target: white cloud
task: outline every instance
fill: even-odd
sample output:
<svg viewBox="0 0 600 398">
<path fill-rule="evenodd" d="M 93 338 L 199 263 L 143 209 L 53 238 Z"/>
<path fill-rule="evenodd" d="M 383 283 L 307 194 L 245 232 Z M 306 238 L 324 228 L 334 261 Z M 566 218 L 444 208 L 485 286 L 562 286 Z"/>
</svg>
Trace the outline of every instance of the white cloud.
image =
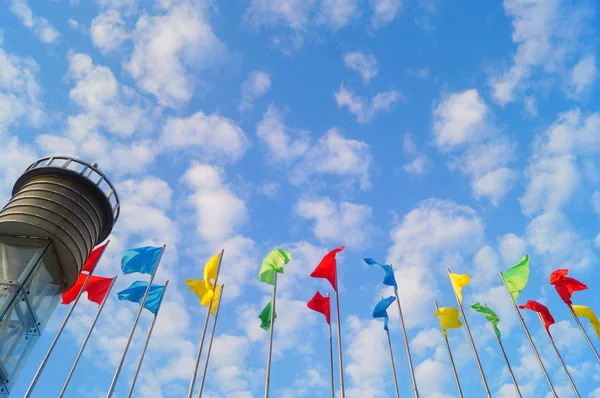
<svg viewBox="0 0 600 398">
<path fill-rule="evenodd" d="M 161 143 L 166 148 L 177 150 L 192 149 L 196 154 L 201 149 L 204 157 L 215 160 L 224 157 L 229 160 L 235 161 L 241 158 L 248 148 L 248 140 L 243 130 L 232 120 L 216 114 L 207 115 L 200 111 L 186 118 L 168 117 L 162 129 Z"/>
<path fill-rule="evenodd" d="M 256 100 L 266 94 L 271 85 L 270 75 L 268 73 L 261 71 L 252 71 L 248 78 L 242 85 L 242 100 L 239 109 L 244 110 L 252 108 Z"/>
<path fill-rule="evenodd" d="M 79 22 L 73 19 L 68 19 L 68 23 L 71 28 L 72 29 L 76 31 L 79 29 Z"/>
<path fill-rule="evenodd" d="M 407 133 L 403 138 L 403 152 L 409 157 L 413 159 L 409 162 L 404 164 L 403 168 L 407 173 L 416 175 L 420 175 L 424 174 L 430 170 L 432 166 L 432 162 L 430 158 L 424 154 L 420 154 L 415 143 L 414 142 L 411 133 Z"/>
<path fill-rule="evenodd" d="M 369 0 L 369 4 L 373 13 L 371 17 L 370 22 L 371 26 L 376 29 L 380 28 L 388 24 L 393 21 L 396 17 L 402 5 L 402 0 Z"/>
<path fill-rule="evenodd" d="M 376 117 L 378 113 L 390 112 L 393 108 L 404 97 L 397 91 L 393 90 L 379 93 L 372 97 L 370 101 L 360 96 L 356 95 L 351 91 L 341 85 L 339 89 L 335 94 L 336 102 L 339 108 L 347 107 L 350 113 L 354 114 L 358 123 L 367 123 L 371 121 Z"/>
<path fill-rule="evenodd" d="M 314 220 L 313 234 L 322 242 L 337 244 L 343 243 L 352 246 L 367 245 L 373 228 L 369 225 L 372 217 L 372 209 L 367 205 L 362 205 L 346 202 L 341 202 L 337 204 L 329 197 L 324 198 L 308 199 L 301 199 L 294 207 L 295 213 L 301 217 Z"/>
<path fill-rule="evenodd" d="M 420 203 L 392 228 L 390 235 L 393 244 L 388 250 L 386 261 L 394 265 L 397 274 L 404 275 L 398 282 L 400 298 L 404 308 L 407 328 L 425 324 L 430 321 L 432 302 L 438 293 L 436 279 L 431 275 L 445 275 L 445 268 L 451 268 L 454 272 L 461 273 L 466 263 L 464 256 L 472 255 L 482 246 L 484 234 L 484 223 L 472 208 L 465 206 L 460 206 L 453 202 L 436 199 L 429 199 Z"/>
<path fill-rule="evenodd" d="M 164 14 L 152 16 L 145 14 L 140 17 L 132 34 L 134 45 L 133 53 L 124 66 L 135 80 L 141 89 L 156 96 L 160 105 L 176 108 L 188 102 L 196 92 L 202 89 L 203 82 L 194 77 L 193 72 L 201 72 L 213 66 L 221 60 L 226 50 L 225 46 L 216 36 L 205 15 L 206 9 L 194 2 L 183 1 L 174 3 Z"/>
<path fill-rule="evenodd" d="M 355 19 L 360 18 L 359 4 L 359 0 L 322 0 L 318 14 L 317 21 L 320 23 L 325 25 L 334 31 L 341 29 L 350 24 Z"/>
<path fill-rule="evenodd" d="M 600 191 L 594 191 L 591 197 L 591 200 L 592 206 L 595 212 L 599 215 L 600 215 Z"/>
<path fill-rule="evenodd" d="M 198 233 L 203 239 L 209 241 L 222 240 L 232 236 L 238 226 L 244 223 L 247 218 L 247 209 L 244 201 L 234 194 L 224 180 L 225 176 L 223 170 L 217 167 L 204 164 L 195 164 L 185 172 L 184 181 L 194 193 L 189 197 L 189 201 L 196 211 Z"/>
<path fill-rule="evenodd" d="M 595 64 L 595 56 L 592 54 L 587 54 L 581 58 L 571 71 L 569 79 L 569 84 L 572 91 L 572 96 L 578 97 L 585 93 L 590 91 L 595 81 L 598 74 L 598 70 Z"/>
<path fill-rule="evenodd" d="M 359 73 L 365 84 L 368 84 L 378 73 L 378 66 L 377 61 L 374 54 L 370 53 L 364 53 L 356 51 L 345 53 L 343 56 L 344 63 L 346 67 L 355 71 Z"/>
<path fill-rule="evenodd" d="M 3 137 L 0 133 L 0 203 L 5 204 L 11 196 L 11 190 L 14 183 L 17 179 L 26 169 L 29 165 L 35 161 L 38 155 L 32 147 L 20 141 L 18 137 Z"/>
<path fill-rule="evenodd" d="M 501 75 L 492 77 L 488 82 L 492 86 L 494 99 L 502 105 L 512 102 L 520 93 L 527 89 L 535 72 L 541 70 L 549 74 L 559 71 L 565 62 L 573 53 L 578 51 L 590 12 L 583 4 L 575 5 L 557 0 L 504 0 L 504 6 L 505 12 L 512 21 L 513 29 L 512 40 L 517 46 L 510 69 Z"/>
<path fill-rule="evenodd" d="M 502 268 L 507 268 L 515 264 L 526 254 L 527 248 L 527 243 L 523 238 L 519 237 L 512 233 L 508 233 L 499 237 L 498 240 L 499 248 L 499 252 L 504 262 L 504 267 Z"/>
<path fill-rule="evenodd" d="M 119 11 L 113 9 L 101 13 L 92 21 L 90 31 L 93 43 L 104 54 L 109 53 L 120 48 L 123 42 L 128 38 L 128 34 L 125 28 L 125 24 L 121 17 Z"/>
<path fill-rule="evenodd" d="M 58 31 L 46 18 L 35 16 L 25 0 L 12 0 L 10 11 L 17 16 L 26 27 L 32 29 L 38 36 L 41 41 L 48 44 L 56 42 L 60 35 Z"/>
<path fill-rule="evenodd" d="M 447 95 L 433 111 L 434 122 L 433 132 L 436 145 L 440 151 L 451 154 L 456 153 L 457 157 L 450 163 L 451 167 L 457 167 L 470 176 L 473 192 L 476 198 L 482 197 L 486 198 L 494 205 L 498 205 L 501 199 L 507 195 L 517 179 L 518 174 L 507 166 L 514 159 L 514 145 L 498 132 L 492 122 L 489 108 L 475 89 Z"/>
<path fill-rule="evenodd" d="M 450 372 L 447 370 L 449 365 L 434 359 L 426 359 L 417 366 L 415 370 L 415 375 L 417 379 L 418 386 L 420 387 L 420 393 L 430 397 L 443 397 L 446 395 L 440 395 L 443 393 L 444 387 L 448 384 L 451 379 Z M 438 335 L 440 331 L 436 331 Z"/>
<path fill-rule="evenodd" d="M 257 126 L 257 136 L 264 141 L 273 157 L 278 160 L 283 161 L 292 161 L 303 155 L 308 151 L 310 144 L 310 136 L 309 132 L 291 129 L 287 128 L 284 122 L 282 113 L 274 106 L 270 105 Z"/>
<path fill-rule="evenodd" d="M 281 188 L 279 184 L 275 182 L 263 182 L 258 189 L 259 193 L 260 193 L 270 198 L 276 198 L 280 189 Z"/>
</svg>

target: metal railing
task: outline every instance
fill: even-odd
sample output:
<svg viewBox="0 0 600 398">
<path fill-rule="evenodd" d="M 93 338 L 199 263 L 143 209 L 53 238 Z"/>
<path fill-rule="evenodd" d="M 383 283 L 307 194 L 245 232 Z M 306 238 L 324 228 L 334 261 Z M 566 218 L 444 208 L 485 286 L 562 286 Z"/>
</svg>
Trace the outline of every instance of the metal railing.
<svg viewBox="0 0 600 398">
<path fill-rule="evenodd" d="M 118 219 L 120 212 L 120 203 L 118 195 L 113 185 L 103 173 L 97 168 L 97 164 L 90 164 L 79 159 L 67 156 L 48 156 L 38 160 L 28 167 L 26 171 L 47 167 L 53 168 L 66 169 L 77 173 L 84 177 L 94 184 L 104 194 L 110 205 L 112 210 L 114 223 Z"/>
</svg>

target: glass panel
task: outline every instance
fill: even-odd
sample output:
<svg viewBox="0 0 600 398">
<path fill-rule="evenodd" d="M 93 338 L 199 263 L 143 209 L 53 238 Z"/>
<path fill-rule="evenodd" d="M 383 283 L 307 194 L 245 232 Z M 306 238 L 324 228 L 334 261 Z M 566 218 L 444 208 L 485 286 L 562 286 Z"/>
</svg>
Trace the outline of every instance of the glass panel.
<svg viewBox="0 0 600 398">
<path fill-rule="evenodd" d="M 10 284 L 15 283 L 20 279 L 23 280 L 23 274 L 30 262 L 37 260 L 44 250 L 49 241 L 36 239 L 0 237 L 0 283 Z"/>
</svg>

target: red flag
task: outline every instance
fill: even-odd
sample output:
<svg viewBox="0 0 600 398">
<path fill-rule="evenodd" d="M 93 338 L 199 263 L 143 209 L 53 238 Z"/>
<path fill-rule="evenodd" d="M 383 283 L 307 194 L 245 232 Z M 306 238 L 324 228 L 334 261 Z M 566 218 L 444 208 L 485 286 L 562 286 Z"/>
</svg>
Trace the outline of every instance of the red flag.
<svg viewBox="0 0 600 398">
<path fill-rule="evenodd" d="M 321 313 L 325 316 L 327 323 L 330 324 L 330 298 L 322 296 L 318 290 L 313 297 L 307 304 L 308 308 Z"/>
<path fill-rule="evenodd" d="M 83 267 L 82 271 L 92 272 L 93 270 L 96 266 L 100 258 L 101 257 L 108 242 L 98 246 L 93 249 Z"/>
<path fill-rule="evenodd" d="M 550 313 L 547 307 L 533 300 L 529 300 L 525 305 L 520 305 L 519 308 L 524 309 L 526 308 L 539 313 L 541 316 L 546 329 L 549 334 L 549 327 L 555 323 L 554 319 Z"/>
<path fill-rule="evenodd" d="M 113 278 L 109 278 L 97 276 L 91 276 L 85 290 L 88 294 L 88 299 L 100 305 L 107 293 Z M 62 304 L 69 304 L 74 301 L 82 288 L 85 281 L 88 277 L 88 274 L 81 273 L 73 286 L 62 294 Z"/>
<path fill-rule="evenodd" d="M 324 278 L 328 280 L 331 284 L 334 290 L 337 292 L 336 272 L 336 254 L 344 249 L 343 245 L 338 248 L 331 251 L 325 255 L 319 264 L 310 275 L 311 277 L 318 278 Z"/>
<path fill-rule="evenodd" d="M 569 273 L 568 269 L 559 269 L 551 273 L 550 278 L 550 284 L 554 285 L 557 292 L 561 298 L 567 305 L 571 306 L 572 304 L 571 297 L 573 292 L 577 291 L 586 290 L 589 288 L 586 285 L 575 279 L 565 276 Z"/>
</svg>

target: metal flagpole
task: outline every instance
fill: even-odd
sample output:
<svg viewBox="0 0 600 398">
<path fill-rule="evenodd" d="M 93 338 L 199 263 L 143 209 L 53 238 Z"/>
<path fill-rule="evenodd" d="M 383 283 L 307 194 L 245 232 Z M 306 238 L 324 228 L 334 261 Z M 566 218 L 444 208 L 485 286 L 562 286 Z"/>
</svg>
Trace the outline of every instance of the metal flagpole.
<svg viewBox="0 0 600 398">
<path fill-rule="evenodd" d="M 214 317 L 211 334 L 209 341 L 208 348 L 205 365 L 203 370 L 203 374 L 201 380 L 199 394 L 198 396 L 201 398 L 208 368 L 212 346 L 213 341 L 219 313 L 222 299 L 223 296 L 224 284 L 222 284 L 219 296 L 219 299 Z M 215 290 L 216 292 L 216 287 Z"/>
<path fill-rule="evenodd" d="M 134 375 L 130 389 L 127 396 L 129 398 L 131 397 L 134 390 L 138 375 L 141 368 L 146 351 L 153 331 L 154 326 L 160 310 L 164 296 L 165 296 L 169 281 L 168 279 L 165 283 L 163 291 L 161 297 L 159 301 L 158 307 L 153 319 L 150 327 L 148 333 L 137 367 Z"/>
<path fill-rule="evenodd" d="M 465 315 L 461 300 L 459 298 L 454 288 L 453 287 L 453 291 L 457 301 L 464 322 L 465 328 L 467 332 L 468 338 L 476 360 L 477 365 L 487 397 L 491 398 L 492 396 L 481 364 L 474 341 L 471 334 L 467 319 Z M 451 281 L 452 281 L 450 269 L 447 269 L 448 274 Z"/>
<path fill-rule="evenodd" d="M 188 390 L 187 398 L 192 398 L 194 388 L 201 356 L 204 341 L 210 315 L 210 311 L 212 306 L 212 297 L 208 307 L 204 325 L 203 328 L 197 353 L 192 376 Z M 216 291 L 217 282 L 224 253 L 224 249 L 222 249 L 217 270 L 217 274 L 215 280 L 214 286 Z"/>
<path fill-rule="evenodd" d="M 394 361 L 392 348 L 390 335 L 389 330 L 386 330 L 387 337 L 388 341 L 390 357 L 393 375 L 396 397 L 398 398 L 400 397 L 399 392 L 398 384 L 395 366 L 395 362 Z"/>
<path fill-rule="evenodd" d="M 341 391 L 340 389 L 341 398 L 345 398 L 344 376 L 343 365 L 342 345 L 341 326 L 340 314 L 339 305 L 339 294 L 337 290 L 339 288 L 337 274 L 337 264 L 336 266 L 336 273 L 335 277 L 336 283 L 336 315 L 337 319 L 338 339 L 338 352 L 340 379 Z"/>
<path fill-rule="evenodd" d="M 272 351 L 272 346 L 274 330 L 275 311 L 276 303 L 275 305 L 276 296 L 277 274 L 275 272 L 275 278 L 273 286 L 272 298 L 271 303 L 271 314 L 269 335 L 269 339 L 267 359 L 266 373 L 265 382 L 265 388 L 264 397 L 269 398 L 270 378 L 271 359 Z"/>
<path fill-rule="evenodd" d="M 516 379 L 511 367 L 507 356 L 500 338 L 494 333 L 504 358 L 511 378 L 515 387 L 517 394 L 519 398 L 522 398 L 522 396 Z M 487 307 L 487 306 L 484 302 L 484 306 Z"/>
<path fill-rule="evenodd" d="M 568 306 L 571 313 L 576 322 L 584 336 L 595 356 L 598 361 L 600 362 L 600 357 L 595 347 L 590 339 L 581 322 L 575 313 L 572 307 Z"/>
<path fill-rule="evenodd" d="M 115 387 L 125 359 L 127 353 L 132 339 L 143 310 L 148 295 L 150 291 L 151 286 L 159 266 L 167 244 L 164 244 L 156 264 L 152 273 L 146 290 L 141 302 L 137 313 L 128 339 L 122 356 L 114 375 L 109 388 L 106 398 L 112 397 Z"/>
<path fill-rule="evenodd" d="M 96 323 L 102 311 L 117 278 L 117 275 L 115 275 L 101 304 L 98 309 L 94 319 L 83 342 L 66 379 L 60 392 L 57 398 L 62 398 L 65 393 L 69 383 L 77 366 L 80 359 L 89 339 L 92 333 Z"/>
<path fill-rule="evenodd" d="M 332 332 L 331 323 L 330 322 L 328 323 L 329 329 L 329 344 L 330 364 L 330 368 L 331 390 L 331 397 L 334 398 L 335 396 L 334 378 L 333 359 L 333 351 L 332 336 Z M 330 293 L 327 293 L 327 296 L 330 300 Z"/>
<path fill-rule="evenodd" d="M 403 313 L 401 308 L 400 299 L 396 288 L 395 291 L 396 299 L 399 312 L 400 320 L 403 333 L 405 347 L 412 381 L 414 398 L 419 398 L 419 396 L 415 374 L 413 365 L 412 360 L 406 328 L 405 327 L 405 323 L 403 317 Z"/>
<path fill-rule="evenodd" d="M 545 324 L 540 314 L 537 313 L 539 319 L 547 334 L 550 341 L 559 360 L 563 367 L 567 377 L 574 391 L 577 398 L 580 398 L 580 395 L 578 391 L 563 359 L 555 343 L 553 338 L 548 329 L 546 329 Z"/>
<path fill-rule="evenodd" d="M 460 398 L 463 398 L 463 394 L 462 390 L 457 371 L 455 365 L 446 333 L 443 333 L 444 338 L 451 364 L 459 395 Z M 435 306 L 436 310 L 440 310 L 439 309 L 437 302 L 438 301 L 434 301 Z"/>
<path fill-rule="evenodd" d="M 44 357 L 33 378 L 23 398 L 29 398 L 40 376 L 43 371 L 50 356 L 75 308 L 87 286 L 88 283 L 97 265 L 105 251 L 110 241 L 109 239 L 104 246 L 93 269 L 89 272 L 87 277 L 83 284 L 81 289 L 64 319 L 56 335 Z"/>
<path fill-rule="evenodd" d="M 516 312 L 522 326 L 525 332 L 529 342 L 536 357 L 541 369 L 548 384 L 554 397 L 558 398 L 558 396 L 543 363 L 531 336 L 525 323 L 521 313 L 517 306 L 515 301 L 512 296 L 504 278 L 502 272 L 499 272 L 504 285 Z"/>
</svg>

